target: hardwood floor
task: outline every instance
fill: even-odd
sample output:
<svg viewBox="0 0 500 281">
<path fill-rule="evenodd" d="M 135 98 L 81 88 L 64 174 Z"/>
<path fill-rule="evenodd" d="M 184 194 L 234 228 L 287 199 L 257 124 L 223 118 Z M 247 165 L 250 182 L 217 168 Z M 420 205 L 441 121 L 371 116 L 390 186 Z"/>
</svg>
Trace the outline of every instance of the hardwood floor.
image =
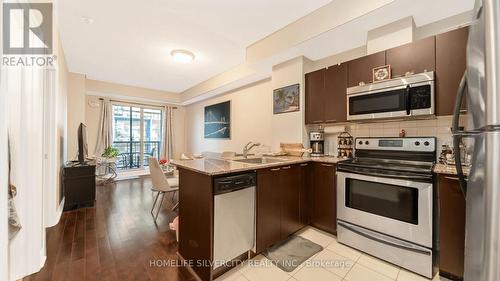
<svg viewBox="0 0 500 281">
<path fill-rule="evenodd" d="M 64 212 L 59 223 L 47 231 L 47 259 L 45 265 L 40 272 L 24 278 L 24 280 L 128 280 L 196 280 L 186 268 L 166 265 L 169 261 L 178 261 L 175 232 L 170 230 L 168 225 L 177 214 L 170 210 L 173 205 L 171 201 L 171 194 L 167 194 L 157 221 L 156 226 L 150 213 L 154 197 L 150 189 L 150 178 L 121 181 L 103 186 L 96 186 L 96 207 Z M 151 262 L 160 260 L 164 266 L 152 266 Z"/>
</svg>

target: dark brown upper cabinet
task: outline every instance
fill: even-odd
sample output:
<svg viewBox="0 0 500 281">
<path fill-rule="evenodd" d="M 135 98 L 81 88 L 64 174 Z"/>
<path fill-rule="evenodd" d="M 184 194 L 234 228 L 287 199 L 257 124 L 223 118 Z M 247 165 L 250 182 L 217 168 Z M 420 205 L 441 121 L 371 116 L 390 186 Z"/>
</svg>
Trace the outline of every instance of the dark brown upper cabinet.
<svg viewBox="0 0 500 281">
<path fill-rule="evenodd" d="M 325 80 L 324 103 L 323 102 L 324 110 L 324 118 L 325 122 L 343 122 L 347 121 L 346 103 L 347 101 L 346 97 L 347 85 L 347 65 L 348 64 L 344 63 L 339 65 L 334 65 L 327 68 L 325 72 Z"/>
<path fill-rule="evenodd" d="M 454 103 L 460 81 L 466 69 L 466 48 L 468 36 L 468 27 L 458 29 L 437 35 L 436 38 L 436 99 L 436 115 L 449 115 L 453 114 Z"/>
<path fill-rule="evenodd" d="M 324 104 L 325 82 L 325 69 L 321 69 L 310 73 L 305 74 L 305 87 L 306 97 L 305 118 L 306 124 L 324 123 Z"/>
<path fill-rule="evenodd" d="M 434 71 L 436 68 L 435 43 L 435 36 L 425 38 L 414 42 L 390 49 L 386 51 L 386 64 L 391 66 L 391 72 L 393 77 L 405 75 L 407 72 L 420 73 L 426 71 Z"/>
<path fill-rule="evenodd" d="M 360 82 L 371 83 L 373 79 L 373 69 L 380 66 L 384 66 L 386 63 L 385 51 L 358 58 L 348 62 L 348 87 L 358 86 Z"/>
</svg>

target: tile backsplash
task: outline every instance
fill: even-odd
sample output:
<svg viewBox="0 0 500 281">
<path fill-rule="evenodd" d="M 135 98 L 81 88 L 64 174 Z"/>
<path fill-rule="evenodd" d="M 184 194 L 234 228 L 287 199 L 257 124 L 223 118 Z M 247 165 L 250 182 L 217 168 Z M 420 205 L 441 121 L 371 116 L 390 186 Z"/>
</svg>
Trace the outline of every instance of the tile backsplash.
<svg viewBox="0 0 500 281">
<path fill-rule="evenodd" d="M 437 137 L 437 155 L 439 156 L 442 144 L 452 144 L 452 136 L 451 132 L 452 116 L 439 116 L 433 119 L 411 120 L 381 121 L 370 123 L 355 123 L 344 125 L 354 138 L 359 137 L 398 137 L 401 130 L 406 130 L 406 137 L 425 136 Z M 337 155 L 337 138 L 338 134 L 325 134 L 325 152 L 331 155 Z M 467 116 L 463 115 L 460 120 L 461 125 L 465 124 Z"/>
</svg>

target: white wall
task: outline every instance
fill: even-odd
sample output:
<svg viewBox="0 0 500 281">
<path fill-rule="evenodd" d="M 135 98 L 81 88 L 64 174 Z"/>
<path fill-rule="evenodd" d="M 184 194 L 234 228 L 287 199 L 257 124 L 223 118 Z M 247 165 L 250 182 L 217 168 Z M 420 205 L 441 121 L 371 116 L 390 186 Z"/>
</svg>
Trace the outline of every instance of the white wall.
<svg viewBox="0 0 500 281">
<path fill-rule="evenodd" d="M 412 17 L 407 17 L 402 19 L 386 25 L 376 28 L 372 30 L 368 31 L 367 38 L 367 54 L 371 54 L 386 50 L 395 47 L 410 43 L 414 40 L 414 34 L 415 24 Z"/>
<path fill-rule="evenodd" d="M 197 153 L 205 151 L 217 152 L 230 151 L 241 152 L 244 145 L 249 141 L 260 142 L 262 145 L 269 146 L 273 143 L 272 109 L 272 83 L 270 79 L 266 79 L 243 88 L 238 89 L 217 97 L 187 106 L 185 115 L 186 141 L 186 152 Z M 210 105 L 227 101 L 231 100 L 231 139 L 204 139 L 204 107 Z"/>
<path fill-rule="evenodd" d="M 304 78 L 304 57 L 298 57 L 273 67 L 272 78 L 272 89 L 276 89 L 298 83 L 300 91 L 300 110 L 296 112 L 285 113 L 272 115 L 272 150 L 279 150 L 280 143 L 305 143 L 305 133 L 303 124 L 305 123 L 305 101 Z M 272 99 L 272 90 L 267 93 Z"/>
<path fill-rule="evenodd" d="M 80 123 L 85 123 L 85 110 L 86 96 L 85 85 L 86 79 L 85 75 L 81 74 L 73 73 L 68 73 L 68 84 L 67 107 L 67 153 L 68 159 L 72 160 L 76 158 L 78 151 L 77 134 L 78 128 Z"/>
<path fill-rule="evenodd" d="M 241 152 L 244 145 L 249 141 L 260 142 L 264 147 L 259 149 L 264 150 L 278 151 L 281 143 L 306 143 L 307 138 L 304 123 L 304 72 L 305 64 L 309 62 L 303 57 L 298 57 L 284 63 L 274 66 L 271 79 L 267 79 L 230 92 L 223 95 L 190 105 L 186 107 L 186 152 L 197 153 L 205 151 L 215 152 L 230 151 Z M 222 102 L 231 100 L 231 139 L 204 139 L 204 107 L 210 105 Z M 299 83 L 300 91 L 300 111 L 273 115 L 273 89 L 279 88 Z"/>
</svg>

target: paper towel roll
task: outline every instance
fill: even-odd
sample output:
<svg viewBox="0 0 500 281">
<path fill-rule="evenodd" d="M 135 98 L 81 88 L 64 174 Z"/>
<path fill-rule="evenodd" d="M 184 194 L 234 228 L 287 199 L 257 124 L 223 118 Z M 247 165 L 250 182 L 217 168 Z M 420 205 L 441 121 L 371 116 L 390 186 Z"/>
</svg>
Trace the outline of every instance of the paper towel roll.
<svg viewBox="0 0 500 281">
<path fill-rule="evenodd" d="M 342 132 L 346 131 L 346 127 L 344 126 L 329 126 L 324 128 L 324 133 L 327 134 L 338 134 Z"/>
</svg>

